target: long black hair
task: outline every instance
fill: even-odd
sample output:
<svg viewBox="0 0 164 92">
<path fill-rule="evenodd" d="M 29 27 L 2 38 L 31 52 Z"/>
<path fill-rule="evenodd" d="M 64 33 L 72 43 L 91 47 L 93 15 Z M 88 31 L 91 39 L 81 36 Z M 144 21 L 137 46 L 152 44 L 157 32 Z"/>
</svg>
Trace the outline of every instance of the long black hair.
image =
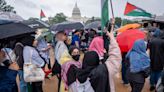
<svg viewBox="0 0 164 92">
<path fill-rule="evenodd" d="M 33 36 L 27 36 L 23 38 L 21 42 L 24 46 L 29 46 L 33 47 L 33 43 L 35 39 L 35 37 Z"/>
</svg>

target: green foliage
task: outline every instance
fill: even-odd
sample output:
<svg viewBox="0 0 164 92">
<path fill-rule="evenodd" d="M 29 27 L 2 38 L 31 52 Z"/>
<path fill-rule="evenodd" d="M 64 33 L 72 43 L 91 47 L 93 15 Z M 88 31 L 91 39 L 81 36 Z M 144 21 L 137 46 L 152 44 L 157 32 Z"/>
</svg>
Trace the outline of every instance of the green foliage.
<svg viewBox="0 0 164 92">
<path fill-rule="evenodd" d="M 115 19 L 115 23 L 119 28 L 121 25 L 122 19 L 120 17 L 116 17 Z"/>
<path fill-rule="evenodd" d="M 53 18 L 49 19 L 49 23 L 52 24 L 60 23 L 66 21 L 66 17 L 67 18 L 63 13 L 57 13 Z"/>
<path fill-rule="evenodd" d="M 136 21 L 132 21 L 127 19 L 123 19 L 123 21 L 122 25 L 124 25 L 134 23 L 139 23 Z"/>
<path fill-rule="evenodd" d="M 27 20 L 39 20 L 39 18 L 35 18 L 31 17 Z"/>
<path fill-rule="evenodd" d="M 7 12 L 11 12 L 15 13 L 17 12 L 13 9 L 15 8 L 7 4 L 5 0 L 0 0 L 0 11 Z"/>
</svg>

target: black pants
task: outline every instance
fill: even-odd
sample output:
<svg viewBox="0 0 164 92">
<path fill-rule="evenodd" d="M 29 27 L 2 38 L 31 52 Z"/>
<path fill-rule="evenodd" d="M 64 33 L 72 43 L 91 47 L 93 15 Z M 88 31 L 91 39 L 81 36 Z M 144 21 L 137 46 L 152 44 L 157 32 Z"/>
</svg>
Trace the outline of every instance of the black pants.
<svg viewBox="0 0 164 92">
<path fill-rule="evenodd" d="M 42 86 L 42 82 L 33 82 L 32 85 L 32 92 L 43 92 Z"/>
<path fill-rule="evenodd" d="M 132 89 L 132 91 L 130 92 L 141 92 L 143 88 L 144 84 L 145 83 L 138 83 L 133 81 L 133 83 L 131 80 L 130 85 Z"/>
</svg>

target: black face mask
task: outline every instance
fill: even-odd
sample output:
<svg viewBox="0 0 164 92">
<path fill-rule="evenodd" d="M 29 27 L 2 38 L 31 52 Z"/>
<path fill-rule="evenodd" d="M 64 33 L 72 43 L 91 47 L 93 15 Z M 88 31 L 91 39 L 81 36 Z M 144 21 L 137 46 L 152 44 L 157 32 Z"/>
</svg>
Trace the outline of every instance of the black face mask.
<svg viewBox="0 0 164 92">
<path fill-rule="evenodd" d="M 80 55 L 72 55 L 72 58 L 76 61 L 78 61 L 80 57 Z"/>
</svg>

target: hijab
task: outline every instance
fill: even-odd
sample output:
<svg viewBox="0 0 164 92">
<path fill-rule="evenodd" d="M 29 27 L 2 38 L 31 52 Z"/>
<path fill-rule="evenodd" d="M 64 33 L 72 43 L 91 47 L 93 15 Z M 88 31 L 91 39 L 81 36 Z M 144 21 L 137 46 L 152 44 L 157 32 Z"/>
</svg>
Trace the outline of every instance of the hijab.
<svg viewBox="0 0 164 92">
<path fill-rule="evenodd" d="M 100 59 L 103 59 L 104 53 L 104 41 L 102 37 L 98 36 L 99 37 L 95 37 L 92 41 L 89 47 L 89 51 L 96 51 L 98 54 Z"/>
<path fill-rule="evenodd" d="M 137 40 L 134 44 L 132 49 L 130 50 L 132 51 L 129 51 L 126 57 L 129 59 L 130 63 L 130 71 L 134 73 L 136 73 L 144 70 L 149 67 L 150 67 L 150 59 L 146 52 L 146 45 L 144 41 L 145 40 Z"/>
<path fill-rule="evenodd" d="M 91 71 L 96 68 L 99 64 L 100 60 L 99 62 L 99 57 L 97 53 L 94 51 L 90 51 L 86 53 L 85 53 L 82 65 L 82 69 L 79 70 L 77 74 L 77 79 L 78 79 L 80 83 L 84 83 L 87 79 Z"/>
</svg>

